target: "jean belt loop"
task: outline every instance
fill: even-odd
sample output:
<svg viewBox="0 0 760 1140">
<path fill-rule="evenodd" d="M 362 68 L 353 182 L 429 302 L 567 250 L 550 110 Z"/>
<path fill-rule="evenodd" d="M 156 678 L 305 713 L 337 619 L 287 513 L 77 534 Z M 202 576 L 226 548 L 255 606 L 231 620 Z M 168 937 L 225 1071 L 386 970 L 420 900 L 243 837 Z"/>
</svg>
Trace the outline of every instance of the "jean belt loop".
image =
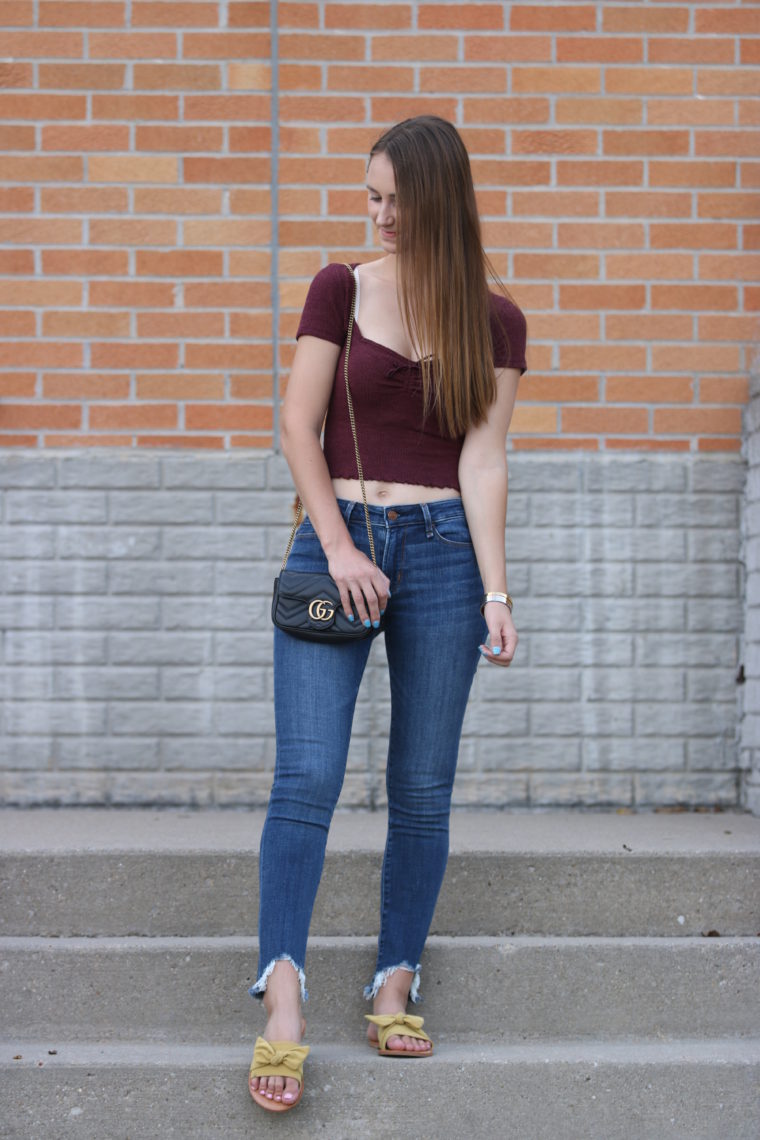
<svg viewBox="0 0 760 1140">
<path fill-rule="evenodd" d="M 426 536 L 429 540 L 433 535 L 433 524 L 429 507 L 427 503 L 424 502 L 420 504 L 425 523 L 426 532 Z"/>
<path fill-rule="evenodd" d="M 344 522 L 348 527 L 353 509 L 356 504 L 355 502 L 348 500 L 344 508 Z"/>
</svg>

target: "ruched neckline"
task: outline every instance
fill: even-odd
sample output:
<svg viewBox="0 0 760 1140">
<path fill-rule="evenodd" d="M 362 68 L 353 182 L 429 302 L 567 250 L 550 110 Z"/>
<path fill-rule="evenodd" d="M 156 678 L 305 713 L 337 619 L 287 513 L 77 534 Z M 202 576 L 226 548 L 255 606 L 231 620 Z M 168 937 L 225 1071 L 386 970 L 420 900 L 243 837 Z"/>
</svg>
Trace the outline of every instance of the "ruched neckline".
<svg viewBox="0 0 760 1140">
<path fill-rule="evenodd" d="M 421 364 L 420 359 L 414 360 L 407 357 L 390 346 L 377 341 L 364 335 L 358 323 L 354 321 L 354 330 L 364 342 L 372 345 L 389 353 L 409 366 L 419 368 Z"/>
</svg>

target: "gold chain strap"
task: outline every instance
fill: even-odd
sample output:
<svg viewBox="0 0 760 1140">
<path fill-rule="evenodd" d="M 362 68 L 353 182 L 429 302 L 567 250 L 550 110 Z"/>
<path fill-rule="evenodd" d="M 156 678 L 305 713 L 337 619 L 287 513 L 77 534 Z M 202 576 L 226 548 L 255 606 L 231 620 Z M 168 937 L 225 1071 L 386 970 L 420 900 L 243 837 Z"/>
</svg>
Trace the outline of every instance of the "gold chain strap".
<svg viewBox="0 0 760 1140">
<path fill-rule="evenodd" d="M 344 375 L 348 408 L 356 459 L 358 475 L 361 487 L 365 518 L 372 561 L 377 566 L 374 542 L 371 526 L 362 467 L 359 451 L 354 411 L 349 382 L 348 365 L 355 315 L 357 284 L 354 278 L 354 288 L 349 323 L 347 332 L 344 362 Z M 302 508 L 301 498 L 297 494 L 296 503 L 296 512 L 281 568 L 284 571 L 293 544 L 300 519 Z M 350 273 L 354 276 L 354 271 L 347 265 Z"/>
</svg>

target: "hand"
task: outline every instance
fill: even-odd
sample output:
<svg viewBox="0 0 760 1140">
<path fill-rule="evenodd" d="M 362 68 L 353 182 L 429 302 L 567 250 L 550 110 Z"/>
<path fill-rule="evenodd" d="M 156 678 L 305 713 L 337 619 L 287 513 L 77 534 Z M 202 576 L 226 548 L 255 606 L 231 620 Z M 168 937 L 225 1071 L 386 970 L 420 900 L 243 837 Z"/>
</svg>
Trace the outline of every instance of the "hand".
<svg viewBox="0 0 760 1140">
<path fill-rule="evenodd" d="M 350 620 L 354 620 L 354 607 L 360 621 L 366 626 L 379 624 L 381 613 L 385 610 L 390 593 L 390 582 L 386 575 L 363 553 L 351 543 L 329 559 L 329 572 L 338 587 L 344 612 Z"/>
<path fill-rule="evenodd" d="M 484 608 L 484 615 L 488 628 L 488 636 L 487 643 L 482 644 L 479 648 L 481 653 L 489 663 L 506 667 L 511 664 L 517 647 L 518 637 L 509 608 L 501 602 L 493 601 L 486 604 Z"/>
</svg>

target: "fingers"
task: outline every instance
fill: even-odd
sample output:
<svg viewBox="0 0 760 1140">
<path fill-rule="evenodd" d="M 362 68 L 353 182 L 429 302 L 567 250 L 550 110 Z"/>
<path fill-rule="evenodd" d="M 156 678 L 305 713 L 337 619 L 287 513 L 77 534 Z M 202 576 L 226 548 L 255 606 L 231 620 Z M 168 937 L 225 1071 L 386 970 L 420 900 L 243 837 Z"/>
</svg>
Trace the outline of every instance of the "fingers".
<svg viewBox="0 0 760 1140">
<path fill-rule="evenodd" d="M 374 628 L 378 628 L 380 624 L 380 619 L 386 608 L 390 597 L 390 584 L 388 578 L 380 571 L 376 571 L 368 589 L 364 591 L 364 599 L 370 623 Z"/>
<path fill-rule="evenodd" d="M 366 578 L 361 577 L 336 579 L 344 612 L 350 621 L 357 620 L 367 627 L 379 628 L 380 619 L 386 608 L 390 597 L 390 584 L 388 578 L 380 571 L 373 568 L 373 572 Z"/>
<path fill-rule="evenodd" d="M 511 664 L 517 647 L 518 637 L 510 613 L 507 608 L 498 603 L 490 603 L 485 608 L 485 615 L 488 628 L 488 635 L 483 644 L 479 647 L 481 653 L 490 663 L 506 667 Z"/>
<path fill-rule="evenodd" d="M 503 657 L 505 661 L 511 663 L 516 651 L 518 642 L 518 636 L 514 628 L 507 636 L 503 646 Z"/>
<path fill-rule="evenodd" d="M 339 590 L 342 609 L 350 622 L 354 622 L 355 620 L 351 598 L 351 592 L 348 585 L 345 581 L 341 581 L 335 580 Z"/>
<path fill-rule="evenodd" d="M 339 590 L 342 608 L 349 621 L 360 621 L 366 628 L 379 627 L 381 614 L 386 608 L 390 593 L 390 581 L 380 568 L 365 554 L 352 544 L 340 548 L 328 560 L 328 570 Z"/>
<path fill-rule="evenodd" d="M 489 663 L 503 667 L 508 667 L 512 662 L 512 656 L 507 656 L 504 651 L 494 655 L 493 648 L 482 644 L 479 648 L 481 654 Z"/>
<path fill-rule="evenodd" d="M 375 621 L 379 622 L 379 607 L 376 594 L 369 584 L 363 584 L 358 579 L 349 583 L 349 590 L 358 619 L 368 629 Z"/>
</svg>

